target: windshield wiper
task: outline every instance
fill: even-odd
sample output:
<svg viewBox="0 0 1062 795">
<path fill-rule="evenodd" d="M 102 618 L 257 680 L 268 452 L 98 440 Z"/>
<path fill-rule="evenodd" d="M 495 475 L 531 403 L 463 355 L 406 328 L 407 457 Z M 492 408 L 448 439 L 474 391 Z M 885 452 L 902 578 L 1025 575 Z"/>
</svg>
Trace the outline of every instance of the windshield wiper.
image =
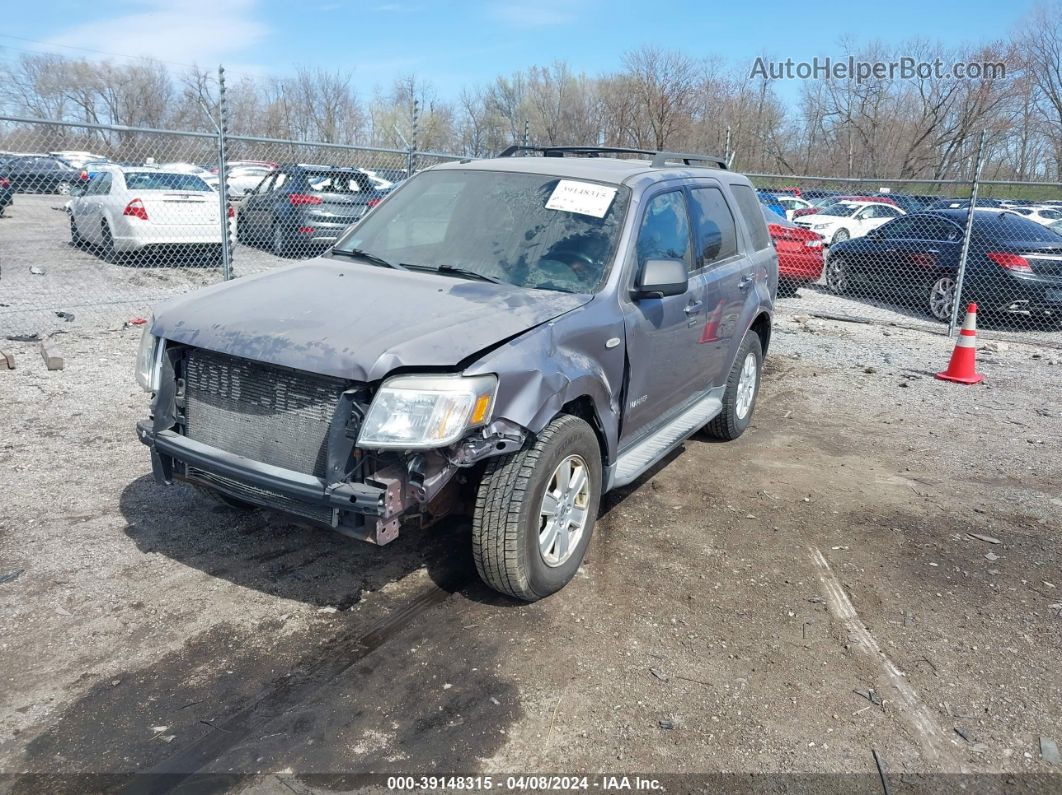
<svg viewBox="0 0 1062 795">
<path fill-rule="evenodd" d="M 444 264 L 436 267 L 404 265 L 404 267 L 444 274 L 450 274 L 492 283 L 497 284 L 504 283 L 500 279 L 474 270 L 448 264 Z"/>
<path fill-rule="evenodd" d="M 363 259 L 377 265 L 394 269 L 405 270 L 404 266 L 392 262 L 369 252 L 359 249 L 346 250 L 333 247 L 330 253 L 334 255 L 339 254 L 347 257 Z"/>
</svg>

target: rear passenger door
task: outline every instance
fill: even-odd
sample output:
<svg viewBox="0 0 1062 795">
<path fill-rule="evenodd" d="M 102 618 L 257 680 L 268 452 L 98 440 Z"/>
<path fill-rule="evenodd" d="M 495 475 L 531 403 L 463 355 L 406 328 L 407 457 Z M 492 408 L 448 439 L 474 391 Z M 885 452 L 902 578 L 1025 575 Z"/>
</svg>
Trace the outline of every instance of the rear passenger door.
<svg viewBox="0 0 1062 795">
<path fill-rule="evenodd" d="M 687 291 L 680 295 L 622 301 L 629 370 L 620 443 L 623 447 L 635 442 L 681 408 L 694 394 L 707 388 L 702 368 L 697 362 L 705 309 L 704 282 L 692 274 Z M 655 193 L 644 200 L 634 252 L 635 261 L 628 286 L 633 289 L 646 262 L 652 259 L 681 259 L 693 270 L 691 226 L 684 188 L 676 187 Z"/>
<path fill-rule="evenodd" d="M 716 387 L 725 383 L 729 370 L 728 354 L 734 335 L 744 332 L 739 327 L 744 296 L 740 281 L 749 273 L 750 263 L 741 250 L 734 213 L 718 183 L 689 186 L 688 190 L 694 233 L 695 278 L 701 285 L 705 298 L 704 320 L 697 341 L 696 360 L 703 376 L 703 388 Z"/>
</svg>

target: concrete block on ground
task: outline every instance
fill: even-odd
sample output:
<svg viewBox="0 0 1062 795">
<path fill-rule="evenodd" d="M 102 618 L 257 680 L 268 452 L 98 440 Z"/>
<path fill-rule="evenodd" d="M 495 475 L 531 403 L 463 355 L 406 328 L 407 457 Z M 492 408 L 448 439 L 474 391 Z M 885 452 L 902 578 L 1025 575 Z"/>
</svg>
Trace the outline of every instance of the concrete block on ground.
<svg viewBox="0 0 1062 795">
<path fill-rule="evenodd" d="M 46 340 L 41 342 L 40 348 L 42 357 L 48 370 L 62 370 L 64 367 L 64 360 L 59 354 L 53 344 Z"/>
</svg>

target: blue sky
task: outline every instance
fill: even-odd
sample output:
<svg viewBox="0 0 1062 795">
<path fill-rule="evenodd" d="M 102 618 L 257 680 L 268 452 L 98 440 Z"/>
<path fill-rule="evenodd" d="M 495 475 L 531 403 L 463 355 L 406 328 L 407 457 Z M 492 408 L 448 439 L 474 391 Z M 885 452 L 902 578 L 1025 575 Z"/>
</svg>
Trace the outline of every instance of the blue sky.
<svg viewBox="0 0 1062 795">
<path fill-rule="evenodd" d="M 497 75 L 562 58 L 576 70 L 592 74 L 616 68 L 622 52 L 646 43 L 660 45 L 750 68 L 757 55 L 798 60 L 842 54 L 842 39 L 895 43 L 918 36 L 946 49 L 1006 35 L 1034 5 L 1033 0 L 965 0 L 961 2 L 907 0 L 762 3 L 705 0 L 647 1 L 485 0 L 422 2 L 415 0 L 140 0 L 46 0 L 42 3 L 13 3 L 6 10 L 0 46 L 12 56 L 22 50 L 48 50 L 97 59 L 93 50 L 129 56 L 150 56 L 175 64 L 226 65 L 232 73 L 285 74 L 297 64 L 354 69 L 356 87 L 364 97 L 401 75 L 415 73 L 433 82 L 442 97 L 454 97 L 463 85 L 486 81 Z"/>
</svg>

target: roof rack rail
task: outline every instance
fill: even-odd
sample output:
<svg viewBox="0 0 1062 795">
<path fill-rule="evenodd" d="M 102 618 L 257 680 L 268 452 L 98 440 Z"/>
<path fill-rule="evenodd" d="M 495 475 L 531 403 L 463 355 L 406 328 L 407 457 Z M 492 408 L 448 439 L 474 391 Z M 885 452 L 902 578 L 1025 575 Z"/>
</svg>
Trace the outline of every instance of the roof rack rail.
<svg viewBox="0 0 1062 795">
<path fill-rule="evenodd" d="M 512 145 L 501 152 L 498 157 L 512 157 L 524 152 L 539 152 L 545 157 L 562 157 L 569 155 L 592 157 L 611 154 L 634 154 L 645 155 L 651 158 L 652 168 L 661 168 L 671 161 L 678 161 L 685 165 L 690 166 L 696 163 L 705 163 L 715 168 L 726 169 L 727 164 L 724 158 L 710 155 L 621 147 L 591 146 L 532 146 Z"/>
</svg>

